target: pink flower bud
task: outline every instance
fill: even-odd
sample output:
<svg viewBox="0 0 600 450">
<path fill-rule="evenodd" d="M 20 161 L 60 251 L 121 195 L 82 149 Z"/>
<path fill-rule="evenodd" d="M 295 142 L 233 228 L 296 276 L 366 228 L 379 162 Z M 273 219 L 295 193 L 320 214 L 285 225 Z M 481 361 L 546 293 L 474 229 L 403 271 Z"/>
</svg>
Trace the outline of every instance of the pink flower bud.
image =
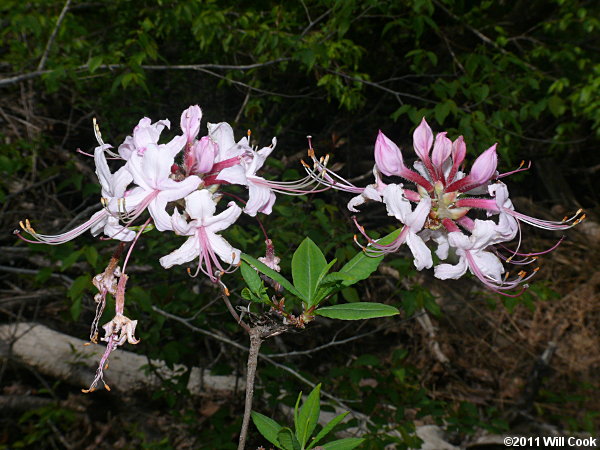
<svg viewBox="0 0 600 450">
<path fill-rule="evenodd" d="M 185 135 L 188 143 L 190 143 L 195 139 L 198 134 L 200 127 L 200 123 L 202 115 L 202 111 L 198 105 L 194 105 L 185 110 L 184 110 L 181 116 L 180 124 L 181 128 Z"/>
<path fill-rule="evenodd" d="M 193 159 L 195 162 L 193 169 L 194 173 L 206 173 L 210 171 L 213 166 L 217 150 L 217 146 L 210 137 L 205 136 L 194 143 L 192 150 Z"/>
<path fill-rule="evenodd" d="M 478 157 L 473 164 L 469 177 L 471 178 L 471 183 L 478 186 L 483 184 L 490 180 L 495 174 L 497 166 L 497 157 L 496 148 L 497 144 L 495 144 Z"/>
<path fill-rule="evenodd" d="M 463 162 L 466 155 L 466 145 L 463 136 L 459 136 L 452 144 L 452 152 L 453 164 L 458 167 Z"/>
<path fill-rule="evenodd" d="M 443 165 L 446 160 L 450 157 L 452 150 L 452 143 L 450 139 L 446 137 L 446 132 L 442 132 L 437 134 L 434 147 L 432 153 L 432 162 L 434 167 L 439 174 L 443 173 Z"/>
<path fill-rule="evenodd" d="M 433 134 L 424 117 L 421 123 L 415 130 L 413 134 L 413 143 L 414 149 L 417 154 L 422 161 L 427 165 L 427 161 L 429 160 L 429 151 L 431 148 L 433 141 Z"/>
<path fill-rule="evenodd" d="M 404 166 L 401 152 L 397 145 L 383 134 L 380 130 L 375 145 L 375 159 L 378 169 L 384 174 L 389 176 L 394 175 L 399 175 Z"/>
</svg>

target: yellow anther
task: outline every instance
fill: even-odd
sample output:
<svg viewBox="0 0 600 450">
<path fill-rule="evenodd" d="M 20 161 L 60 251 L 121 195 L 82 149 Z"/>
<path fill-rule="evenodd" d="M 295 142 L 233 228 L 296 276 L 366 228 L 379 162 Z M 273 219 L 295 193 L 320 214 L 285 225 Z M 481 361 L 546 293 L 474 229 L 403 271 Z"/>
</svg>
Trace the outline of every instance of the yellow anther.
<svg viewBox="0 0 600 450">
<path fill-rule="evenodd" d="M 523 167 L 525 165 L 525 161 L 523 160 L 522 160 L 519 166 L 519 169 Z"/>
<path fill-rule="evenodd" d="M 224 290 L 224 292 L 227 297 L 230 296 L 230 292 L 229 292 L 228 288 L 225 287 Z"/>
<path fill-rule="evenodd" d="M 111 391 L 111 389 L 109 385 L 107 384 L 104 385 L 104 386 L 107 391 Z"/>
<path fill-rule="evenodd" d="M 109 364 L 108 362 L 107 362 L 104 368 L 104 370 L 108 370 Z"/>
<path fill-rule="evenodd" d="M 533 271 L 534 273 L 540 270 L 540 267 L 537 267 L 533 269 Z"/>
<path fill-rule="evenodd" d="M 507 264 L 508 263 L 511 262 L 514 256 L 515 255 L 512 255 L 506 259 Z"/>
<path fill-rule="evenodd" d="M 568 220 L 568 216 L 564 216 L 562 220 L 562 222 L 567 222 Z"/>
<path fill-rule="evenodd" d="M 303 166 L 309 169 L 310 169 L 310 166 L 301 159 L 300 161 Z"/>
<path fill-rule="evenodd" d="M 525 271 L 521 270 L 518 274 L 519 277 L 523 278 L 528 274 Z"/>
<path fill-rule="evenodd" d="M 249 130 L 248 128 L 247 133 L 248 138 L 250 138 L 250 137 L 252 133 L 250 129 Z"/>
<path fill-rule="evenodd" d="M 188 275 L 192 276 L 191 275 L 191 268 L 188 267 L 187 270 Z"/>
<path fill-rule="evenodd" d="M 308 156 L 312 158 L 315 158 L 315 154 L 313 149 L 311 148 L 309 148 L 308 151 Z"/>
<path fill-rule="evenodd" d="M 328 153 L 325 158 L 324 166 L 325 164 L 325 167 L 328 163 L 330 156 Z"/>
<path fill-rule="evenodd" d="M 81 392 L 85 393 L 89 393 L 93 391 L 93 388 L 89 389 L 81 389 Z"/>
</svg>

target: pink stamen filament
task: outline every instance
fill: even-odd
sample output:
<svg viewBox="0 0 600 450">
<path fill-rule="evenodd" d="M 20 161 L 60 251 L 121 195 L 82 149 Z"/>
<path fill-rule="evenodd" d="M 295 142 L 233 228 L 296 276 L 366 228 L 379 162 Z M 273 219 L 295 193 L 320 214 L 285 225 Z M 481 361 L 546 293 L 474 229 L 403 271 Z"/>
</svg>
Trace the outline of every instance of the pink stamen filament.
<svg viewBox="0 0 600 450">
<path fill-rule="evenodd" d="M 30 225 L 28 221 L 26 221 L 26 226 L 21 225 L 24 230 L 32 236 L 36 240 L 27 239 L 20 234 L 20 230 L 15 230 L 14 234 L 16 234 L 18 238 L 26 242 L 36 244 L 44 243 L 50 245 L 59 245 L 74 239 L 88 230 L 94 225 L 99 222 L 106 219 L 108 215 L 108 212 L 104 211 L 104 213 L 91 218 L 86 222 L 80 225 L 74 229 L 58 235 L 45 235 L 36 233 Z"/>
</svg>

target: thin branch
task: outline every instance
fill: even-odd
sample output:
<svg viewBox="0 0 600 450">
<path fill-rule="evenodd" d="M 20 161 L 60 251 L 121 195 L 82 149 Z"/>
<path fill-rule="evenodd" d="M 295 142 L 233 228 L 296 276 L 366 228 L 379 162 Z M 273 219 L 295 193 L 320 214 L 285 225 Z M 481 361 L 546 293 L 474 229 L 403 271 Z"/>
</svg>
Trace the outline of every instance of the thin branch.
<svg viewBox="0 0 600 450">
<path fill-rule="evenodd" d="M 451 11 L 438 1 L 434 0 L 434 3 L 447 14 L 467 28 L 470 31 L 478 37 L 485 43 L 493 47 L 498 51 L 505 55 L 509 55 L 514 56 L 512 53 L 504 49 L 491 39 L 482 33 L 482 32 L 468 24 L 465 20 L 459 17 L 453 13 Z M 540 71 L 537 67 L 525 61 L 521 60 L 524 65 L 530 69 L 536 71 Z"/>
<path fill-rule="evenodd" d="M 12 273 L 17 274 L 36 275 L 41 271 L 37 270 L 29 269 L 0 265 L 0 272 Z M 52 273 L 49 277 L 58 278 L 64 281 L 70 285 L 75 281 L 73 279 L 65 275 L 61 274 Z"/>
<path fill-rule="evenodd" d="M 430 103 L 434 104 L 437 101 L 432 100 L 412 94 L 404 92 L 396 91 L 381 85 L 380 83 L 370 81 L 349 75 L 345 73 L 325 68 L 322 68 L 330 73 L 340 76 L 349 80 L 359 82 L 369 86 L 371 86 L 393 95 L 397 98 L 400 103 L 402 103 L 400 97 L 412 98 L 426 103 Z"/>
<path fill-rule="evenodd" d="M 278 58 L 278 59 L 267 61 L 263 63 L 258 63 L 242 65 L 206 64 L 178 65 L 140 65 L 141 68 L 147 70 L 194 70 L 201 71 L 205 69 L 234 70 L 249 70 L 264 67 L 278 63 L 291 60 L 291 58 Z M 14 84 L 19 82 L 38 77 L 45 74 L 52 72 L 52 70 L 37 70 L 33 72 L 22 74 L 7 78 L 0 79 L 0 87 Z M 97 68 L 111 71 L 129 67 L 124 64 L 104 64 Z M 75 71 L 86 71 L 90 69 L 87 64 L 75 67 Z"/>
<path fill-rule="evenodd" d="M 244 413 L 240 434 L 238 446 L 238 450 L 244 450 L 251 416 L 254 389 L 256 372 L 260 347 L 263 341 L 262 332 L 260 328 L 251 328 L 248 332 L 250 336 L 250 345 L 247 363 L 246 386 Z"/>
<path fill-rule="evenodd" d="M 368 336 L 379 332 L 383 329 L 388 327 L 378 327 L 378 328 L 362 334 L 352 336 L 348 338 L 341 340 L 336 341 L 335 338 L 329 342 L 325 344 L 318 346 L 308 350 L 287 352 L 270 354 L 269 355 L 270 358 L 277 358 L 297 356 L 302 356 L 309 355 L 327 348 L 348 343 Z M 393 326 L 398 326 L 395 322 Z"/>
<path fill-rule="evenodd" d="M 193 331 L 207 336 L 246 352 L 249 352 L 248 348 L 234 341 L 210 331 L 203 329 L 191 324 L 188 320 L 165 311 L 153 305 L 152 310 L 166 317 L 182 324 Z M 297 379 L 311 388 L 315 388 L 316 384 L 312 382 L 296 371 L 288 366 L 277 362 L 270 357 L 259 353 L 257 357 L 290 374 Z M 324 397 L 328 398 L 341 407 L 349 411 L 353 416 L 362 421 L 373 424 L 371 420 L 365 415 L 349 407 L 344 401 L 325 391 L 320 391 Z"/>
<path fill-rule="evenodd" d="M 222 292 L 221 296 L 227 308 L 234 319 L 250 336 L 252 339 L 252 335 L 250 326 L 245 323 L 237 313 L 233 307 L 226 292 Z"/>
<path fill-rule="evenodd" d="M 46 63 L 49 52 L 51 47 L 54 42 L 59 29 L 63 21 L 67 11 L 69 8 L 71 0 L 66 0 L 62 10 L 57 20 L 57 22 L 49 39 L 48 40 L 43 54 L 38 65 L 37 70 L 40 71 L 43 69 Z"/>
</svg>

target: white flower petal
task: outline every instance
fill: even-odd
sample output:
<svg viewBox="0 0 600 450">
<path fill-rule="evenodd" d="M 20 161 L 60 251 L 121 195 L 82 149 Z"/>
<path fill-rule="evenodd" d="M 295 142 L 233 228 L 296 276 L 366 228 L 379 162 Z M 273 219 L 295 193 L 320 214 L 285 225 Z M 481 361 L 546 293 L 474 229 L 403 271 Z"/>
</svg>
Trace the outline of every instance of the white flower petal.
<svg viewBox="0 0 600 450">
<path fill-rule="evenodd" d="M 417 270 L 421 270 L 425 268 L 432 268 L 433 262 L 430 250 L 421 238 L 413 232 L 411 230 L 406 237 L 406 242 L 412 253 L 414 257 L 414 264 Z"/>
<path fill-rule="evenodd" d="M 467 265 L 465 257 L 461 257 L 459 261 L 456 265 L 446 264 L 441 264 L 437 265 L 434 269 L 434 273 L 435 277 L 442 280 L 451 279 L 457 279 L 464 275 L 467 270 Z"/>
<path fill-rule="evenodd" d="M 504 273 L 504 268 L 500 260 L 493 253 L 485 251 L 470 251 L 471 255 L 476 265 L 481 272 L 488 277 L 498 282 L 502 282 L 502 273 Z"/>
<path fill-rule="evenodd" d="M 393 216 L 403 223 L 405 222 L 412 210 L 410 203 L 403 195 L 403 189 L 398 184 L 388 184 L 383 191 L 383 201 L 386 205 L 388 215 Z"/>
<path fill-rule="evenodd" d="M 183 245 L 169 254 L 160 258 L 159 262 L 166 270 L 174 265 L 179 265 L 184 264 L 193 260 L 199 256 L 199 244 L 197 236 L 195 235 L 189 237 Z"/>
<path fill-rule="evenodd" d="M 205 224 L 205 220 L 212 218 L 216 210 L 216 204 L 213 199 L 211 192 L 205 189 L 194 191 L 185 198 L 186 207 L 186 211 L 192 219 L 196 219 L 203 225 Z"/>
<path fill-rule="evenodd" d="M 219 257 L 223 262 L 230 264 L 238 264 L 240 261 L 240 250 L 234 248 L 222 237 L 211 232 L 207 230 L 207 236 L 211 246 L 214 251 Z"/>
<path fill-rule="evenodd" d="M 217 178 L 219 180 L 225 181 L 231 184 L 244 185 L 248 185 L 248 182 L 245 168 L 240 164 L 234 166 L 226 168 L 222 170 L 218 173 Z"/>
<path fill-rule="evenodd" d="M 203 225 L 206 227 L 207 231 L 214 233 L 221 231 L 227 228 L 233 224 L 240 216 L 242 211 L 240 207 L 233 202 L 230 202 L 227 209 L 215 216 L 205 218 L 203 221 Z"/>
<path fill-rule="evenodd" d="M 274 195 L 271 190 L 267 187 L 263 186 L 254 183 L 249 179 L 250 182 L 248 186 L 249 194 L 249 198 L 244 210 L 245 213 L 251 216 L 254 216 L 271 202 Z M 260 177 L 252 177 L 256 179 Z"/>
</svg>

